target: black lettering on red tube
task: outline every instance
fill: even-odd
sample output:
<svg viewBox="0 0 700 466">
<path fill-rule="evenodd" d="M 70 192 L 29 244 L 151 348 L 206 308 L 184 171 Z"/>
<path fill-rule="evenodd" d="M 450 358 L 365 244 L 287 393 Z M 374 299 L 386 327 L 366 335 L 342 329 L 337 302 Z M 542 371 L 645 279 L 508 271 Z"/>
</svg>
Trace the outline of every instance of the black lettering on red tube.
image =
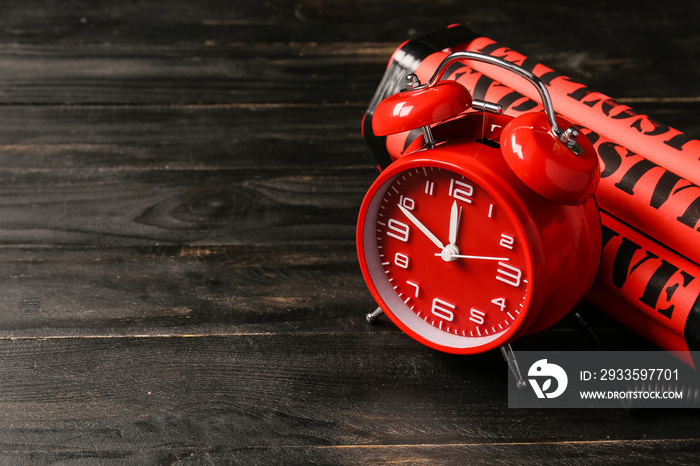
<svg viewBox="0 0 700 466">
<path fill-rule="evenodd" d="M 695 228 L 700 218 L 700 196 L 692 202 L 683 214 L 676 219 L 683 224 L 692 228 Z M 700 228 L 697 230 L 700 231 Z"/>
<path fill-rule="evenodd" d="M 653 168 L 658 167 L 658 165 L 648 160 L 641 160 L 635 164 L 627 171 L 619 182 L 614 185 L 627 194 L 634 195 L 634 188 L 635 186 L 643 175 Z"/>
<path fill-rule="evenodd" d="M 605 178 L 611 176 L 618 170 L 622 163 L 622 157 L 617 148 L 624 149 L 623 147 L 611 142 L 600 143 L 598 147 L 598 155 L 605 165 L 603 170 L 601 170 L 601 178 Z"/>
<path fill-rule="evenodd" d="M 641 265 L 648 260 L 658 258 L 657 255 L 649 251 L 644 251 L 645 256 L 636 263 L 632 265 L 632 260 L 636 252 L 641 249 L 641 246 L 622 236 L 622 240 L 614 259 L 612 274 L 612 282 L 616 287 L 621 288 L 626 282 L 628 277 Z"/>
</svg>

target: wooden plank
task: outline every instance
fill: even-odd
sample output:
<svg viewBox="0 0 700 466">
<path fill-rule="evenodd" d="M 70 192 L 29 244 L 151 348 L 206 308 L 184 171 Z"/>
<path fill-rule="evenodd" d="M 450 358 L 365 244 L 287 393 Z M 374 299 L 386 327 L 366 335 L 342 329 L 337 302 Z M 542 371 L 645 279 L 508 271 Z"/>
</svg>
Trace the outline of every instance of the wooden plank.
<svg viewBox="0 0 700 466">
<path fill-rule="evenodd" d="M 69 336 L 101 337 L 119 335 L 230 335 L 302 332 L 334 333 L 339 332 L 374 331 L 364 320 L 364 315 L 375 307 L 359 272 L 353 244 L 323 245 L 319 242 L 311 246 L 155 246 L 134 248 L 104 247 L 4 249 L 0 255 L 0 274 L 5 277 L 0 302 L 0 338 L 45 338 Z M 397 331 L 388 325 L 380 327 L 383 331 Z"/>
<path fill-rule="evenodd" d="M 553 8 L 547 3 L 524 3 L 513 0 L 465 5 L 457 0 L 434 2 L 415 2 L 407 6 L 399 0 L 386 1 L 366 0 L 347 3 L 335 2 L 327 5 L 322 2 L 284 0 L 268 3 L 251 0 L 242 0 L 235 3 L 213 1 L 179 4 L 163 1 L 113 3 L 106 1 L 60 3 L 60 7 L 37 0 L 26 1 L 10 0 L 3 3 L 3 15 L 0 21 L 0 40 L 7 42 L 126 43 L 158 43 L 189 42 L 203 43 L 242 42 L 251 43 L 340 41 L 369 42 L 403 41 L 406 37 L 457 22 L 500 31 L 509 37 L 520 38 L 520 42 L 541 43 L 551 37 L 562 43 L 577 43 L 586 37 L 586 48 L 603 50 L 615 46 L 621 37 L 629 38 L 629 51 L 645 50 L 662 56 L 658 46 L 658 35 L 639 34 L 639 25 L 643 24 L 675 45 L 683 46 L 683 41 L 678 39 L 683 33 L 691 36 L 696 24 L 696 9 L 684 3 L 670 3 L 661 8 L 638 10 L 633 0 L 623 0 L 611 5 L 593 8 L 585 4 L 573 4 L 563 8 Z M 629 11 L 636 11 L 635 21 L 630 20 Z M 693 44 L 687 43 L 685 49 L 692 48 Z"/>
<path fill-rule="evenodd" d="M 2 73 L 0 104 L 86 104 L 90 105 L 113 104 L 127 105 L 142 104 L 160 105 L 185 104 L 264 103 L 325 103 L 368 102 L 375 89 L 390 55 L 398 44 L 237 44 L 212 46 L 192 45 L 117 45 L 88 44 L 74 45 L 58 44 L 36 45 L 17 44 L 0 46 L 0 69 Z"/>
<path fill-rule="evenodd" d="M 453 443 L 426 445 L 405 444 L 381 446 L 370 445 L 354 446 L 319 446 L 307 448 L 280 448 L 285 464 L 313 463 L 334 464 L 392 464 L 397 463 L 453 465 L 488 465 L 513 463 L 522 464 L 541 464 L 544 458 L 549 462 L 571 465 L 582 465 L 620 463 L 639 464 L 661 461 L 667 464 L 695 464 L 698 460 L 698 455 L 692 451 L 698 449 L 698 441 L 690 439 L 606 440 L 597 441 L 565 441 L 559 442 L 535 441 L 520 443 L 507 441 L 500 443 Z M 273 447 L 261 451 L 249 450 L 240 453 L 235 457 L 245 462 L 272 461 Z M 195 458 L 211 456 L 193 452 Z"/>
<path fill-rule="evenodd" d="M 127 6 L 98 1 L 86 8 L 81 3 L 62 5 L 59 13 L 40 2 L 7 2 L 0 24 L 0 69 L 4 70 L 0 103 L 112 103 L 337 102 L 364 102 L 369 99 L 393 50 L 406 39 L 460 21 L 613 97 L 696 97 L 699 79 L 684 57 L 693 55 L 695 20 L 682 5 L 661 9 L 644 23 L 655 35 L 638 34 L 635 25 L 625 19 L 628 10 L 618 2 L 615 8 L 591 9 L 586 5 L 569 6 L 565 12 L 512 1 L 470 6 L 467 13 L 458 2 L 442 2 L 438 5 L 405 7 L 401 2 L 360 2 L 353 8 L 321 8 L 313 3 L 286 2 L 282 5 L 260 5 L 249 0 L 232 5 L 214 2 L 196 6 L 175 6 L 168 2 L 135 3 Z M 604 22 L 610 27 L 576 27 L 585 19 L 591 23 Z M 547 21 L 547 34 L 532 24 Z M 403 11 L 399 19 L 392 12 Z M 309 16 L 302 13 L 317 10 Z"/>
<path fill-rule="evenodd" d="M 251 106 L 247 107 L 189 106 L 60 106 L 13 106 L 0 109 L 0 170 L 25 173 L 45 171 L 58 174 L 72 171 L 96 177 L 99 171 L 138 171 L 254 169 L 313 169 L 362 168 L 376 175 L 375 162 L 361 135 L 360 125 L 365 106 Z"/>
<path fill-rule="evenodd" d="M 617 460 L 665 458 L 693 462 L 698 444 L 694 414 L 681 410 L 639 418 L 620 410 L 513 410 L 504 407 L 506 367 L 496 352 L 465 359 L 414 347 L 402 334 L 377 340 L 374 335 L 340 334 L 252 335 L 229 338 L 126 338 L 1 341 L 0 348 L 4 382 L 0 400 L 0 457 L 6 462 L 125 460 L 148 464 L 188 459 L 192 461 L 219 460 L 283 464 L 300 462 L 384 462 L 393 459 L 437 461 L 493 461 L 499 458 L 515 458 L 526 463 L 542 457 L 589 464 L 592 459 Z"/>
<path fill-rule="evenodd" d="M 390 56 L 404 39 L 393 42 L 354 43 L 350 42 L 317 43 L 225 44 L 213 46 L 190 45 L 98 44 L 16 44 L 0 46 L 0 69 L 2 73 L 0 104 L 130 105 L 227 104 L 255 103 L 340 104 L 365 105 L 374 93 Z M 688 78 L 680 63 L 658 61 L 652 66 L 647 57 L 621 56 L 624 50 L 582 52 L 580 44 L 557 43 L 556 48 L 548 44 L 530 44 L 497 33 L 490 36 L 597 90 L 616 98 L 650 99 L 671 98 L 695 98 L 700 90 L 698 80 Z"/>
<path fill-rule="evenodd" d="M 313 241 L 320 245 L 338 242 L 353 243 L 358 206 L 374 174 L 371 168 L 324 171 L 281 169 L 265 170 L 134 170 L 91 170 L 6 172 L 4 182 L 0 188 L 2 225 L 0 229 L 0 238 L 5 244 L 26 245 L 88 245 L 92 247 L 167 244 L 278 244 L 301 244 Z"/>
</svg>

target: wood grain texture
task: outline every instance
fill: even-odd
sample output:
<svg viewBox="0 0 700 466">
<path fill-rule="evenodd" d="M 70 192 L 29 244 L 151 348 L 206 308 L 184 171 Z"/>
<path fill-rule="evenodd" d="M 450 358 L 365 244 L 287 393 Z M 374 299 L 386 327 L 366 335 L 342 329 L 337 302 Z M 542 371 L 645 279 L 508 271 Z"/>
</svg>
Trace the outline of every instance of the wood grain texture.
<svg viewBox="0 0 700 466">
<path fill-rule="evenodd" d="M 348 170 L 314 175 L 310 169 L 305 175 L 263 170 L 221 170 L 106 171 L 75 173 L 58 175 L 54 172 L 30 173 L 24 176 L 14 174 L 4 189 L 8 191 L 5 204 L 0 210 L 7 220 L 1 234 L 8 243 L 22 244 L 73 243 L 92 245 L 171 244 L 254 244 L 318 242 L 352 240 L 357 214 L 356 200 L 363 195 L 362 178 Z"/>
<path fill-rule="evenodd" d="M 595 6 L 507 0 L 490 2 L 365 0 L 196 2 L 116 1 L 3 1 L 0 23 L 0 366 L 0 464 L 544 464 L 697 464 L 699 416 L 691 410 L 518 410 L 506 408 L 506 366 L 497 352 L 467 358 L 438 353 L 415 343 L 384 318 L 372 327 L 362 317 L 375 306 L 359 271 L 355 249 L 355 224 L 361 198 L 378 172 L 360 133 L 360 120 L 394 49 L 404 40 L 457 21 L 463 23 L 694 137 L 699 137 L 700 83 L 697 64 L 699 7 L 691 1 L 646 8 L 630 0 Z M 599 349 L 598 342 L 569 316 L 553 328 L 518 341 L 520 349 Z M 589 307 L 580 308 L 604 349 L 650 349 L 649 345 Z"/>
<path fill-rule="evenodd" d="M 0 104 L 113 104 L 130 105 L 226 104 L 263 103 L 269 104 L 292 103 L 365 103 L 376 86 L 375 72 L 386 64 L 387 58 L 395 48 L 394 44 L 289 44 L 251 44 L 244 43 L 205 46 L 192 44 L 155 45 L 147 44 L 87 44 L 76 47 L 61 45 L 36 45 L 16 44 L 0 47 L 0 68 L 3 72 Z"/>
<path fill-rule="evenodd" d="M 283 172 L 296 168 L 301 176 L 308 171 L 354 169 L 363 169 L 367 176 L 365 183 L 369 184 L 377 171 L 360 133 L 360 122 L 365 106 L 260 106 L 238 107 L 194 106 L 51 106 L 13 106 L 0 108 L 0 124 L 5 129 L 0 136 L 0 173 L 6 179 L 14 173 L 52 173 L 56 177 L 81 173 L 104 176 L 170 171 L 231 170 L 262 170 Z"/>
<path fill-rule="evenodd" d="M 235 460 L 259 465 L 278 455 L 283 465 L 298 462 L 347 463 L 384 462 L 396 460 L 438 462 L 442 459 L 455 463 L 466 458 L 481 464 L 513 458 L 526 462 L 536 461 L 543 456 L 584 465 L 625 455 L 631 462 L 657 459 L 660 453 L 682 460 L 692 459 L 699 440 L 683 426 L 694 418 L 687 412 L 677 411 L 661 416 L 634 416 L 615 410 L 507 410 L 502 389 L 506 373 L 493 374 L 492 365 L 501 363 L 496 352 L 467 359 L 416 349 L 414 343 L 398 333 L 378 340 L 374 335 L 340 334 L 243 335 L 236 337 L 67 339 L 2 342 L 0 350 L 6 362 L 2 399 L 4 428 L 0 430 L 5 458 L 81 460 L 129 460 L 155 464 L 176 457 L 181 460 Z M 575 439 L 571 437 L 572 416 L 577 419 Z M 407 422 L 405 411 L 408 402 L 414 422 Z M 390 356 L 410 351 L 410 360 Z M 54 432 L 45 432 L 40 426 L 53 426 Z M 605 429 L 607 438 L 601 441 L 600 431 Z"/>
</svg>

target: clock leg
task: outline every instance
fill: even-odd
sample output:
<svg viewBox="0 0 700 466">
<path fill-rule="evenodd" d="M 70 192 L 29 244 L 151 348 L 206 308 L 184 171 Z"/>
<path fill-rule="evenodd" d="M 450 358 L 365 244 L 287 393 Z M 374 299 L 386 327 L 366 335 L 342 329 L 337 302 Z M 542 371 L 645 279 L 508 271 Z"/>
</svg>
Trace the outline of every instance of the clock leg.
<svg viewBox="0 0 700 466">
<path fill-rule="evenodd" d="M 515 377 L 517 383 L 517 387 L 521 389 L 526 387 L 527 383 L 522 376 L 517 360 L 509 343 L 507 343 L 500 347 L 502 354 L 507 363 L 510 370 Z"/>
<path fill-rule="evenodd" d="M 371 324 L 375 323 L 378 317 L 383 314 L 383 310 L 379 307 L 374 311 L 372 312 L 367 314 L 366 317 L 367 322 Z"/>
</svg>

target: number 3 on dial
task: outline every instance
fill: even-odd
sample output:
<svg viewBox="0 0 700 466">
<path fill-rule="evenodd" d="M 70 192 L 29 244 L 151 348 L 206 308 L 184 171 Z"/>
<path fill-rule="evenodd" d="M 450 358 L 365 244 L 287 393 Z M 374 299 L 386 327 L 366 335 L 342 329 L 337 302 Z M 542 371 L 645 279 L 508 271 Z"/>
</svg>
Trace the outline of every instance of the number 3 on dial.
<svg viewBox="0 0 700 466">
<path fill-rule="evenodd" d="M 521 285 L 522 272 L 520 269 L 508 263 L 499 261 L 498 264 L 499 267 L 497 271 L 496 279 L 502 282 L 517 288 Z"/>
</svg>

